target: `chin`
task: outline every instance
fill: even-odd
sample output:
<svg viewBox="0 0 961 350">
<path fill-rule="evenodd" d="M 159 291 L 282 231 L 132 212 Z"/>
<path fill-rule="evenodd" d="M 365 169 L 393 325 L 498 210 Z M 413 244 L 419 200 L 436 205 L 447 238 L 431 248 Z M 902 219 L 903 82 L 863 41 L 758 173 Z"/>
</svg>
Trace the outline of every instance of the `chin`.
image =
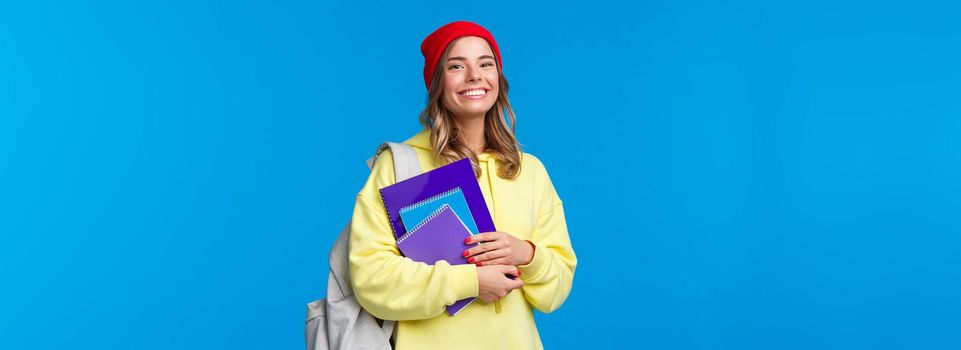
<svg viewBox="0 0 961 350">
<path fill-rule="evenodd" d="M 455 114 L 474 115 L 486 115 L 486 113 L 493 107 L 491 106 L 487 108 L 475 108 L 463 109 L 460 111 L 458 111 L 462 113 L 455 113 Z"/>
</svg>

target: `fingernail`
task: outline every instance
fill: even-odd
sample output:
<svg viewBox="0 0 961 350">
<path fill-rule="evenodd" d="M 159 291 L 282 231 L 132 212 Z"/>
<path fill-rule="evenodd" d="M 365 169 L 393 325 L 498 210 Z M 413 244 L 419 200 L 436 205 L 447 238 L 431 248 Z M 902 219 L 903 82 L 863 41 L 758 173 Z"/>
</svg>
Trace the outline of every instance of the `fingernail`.
<svg viewBox="0 0 961 350">
<path fill-rule="evenodd" d="M 464 257 L 468 257 L 469 253 L 468 249 L 467 251 L 466 249 L 464 252 L 463 250 L 462 256 Z"/>
<path fill-rule="evenodd" d="M 475 259 L 474 257 L 471 257 L 467 259 L 468 263 L 473 263 Z"/>
<path fill-rule="evenodd" d="M 482 262 L 476 262 L 475 265 L 478 266 L 482 266 Z"/>
<path fill-rule="evenodd" d="M 521 276 L 521 271 L 519 270 L 518 269 L 517 276 Z"/>
<path fill-rule="evenodd" d="M 469 238 L 465 238 L 464 243 L 466 244 L 470 243 L 470 238 L 468 237 Z"/>
</svg>

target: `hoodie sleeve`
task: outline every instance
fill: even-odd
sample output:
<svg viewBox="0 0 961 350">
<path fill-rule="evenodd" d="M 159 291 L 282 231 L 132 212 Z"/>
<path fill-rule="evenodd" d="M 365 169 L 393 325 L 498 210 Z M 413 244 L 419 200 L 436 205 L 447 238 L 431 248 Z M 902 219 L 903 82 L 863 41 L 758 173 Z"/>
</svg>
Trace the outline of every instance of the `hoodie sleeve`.
<svg viewBox="0 0 961 350">
<path fill-rule="evenodd" d="M 533 260 L 528 264 L 519 266 L 524 284 L 523 289 L 525 297 L 535 308 L 545 313 L 549 313 L 560 307 L 570 293 L 577 261 L 569 237 L 562 202 L 557 194 L 543 165 L 538 160 L 535 167 L 538 171 L 535 183 L 541 194 L 535 201 L 538 206 L 538 215 L 530 241 L 535 245 Z"/>
<path fill-rule="evenodd" d="M 396 245 L 379 189 L 394 183 L 393 162 L 390 152 L 386 150 L 376 161 L 366 184 L 357 197 L 352 218 L 349 245 L 349 265 L 351 285 L 359 304 L 376 317 L 388 320 L 416 320 L 433 318 L 442 314 L 446 305 L 452 304 L 458 300 L 478 295 L 476 267 L 470 264 L 460 265 L 451 265 L 443 261 L 430 265 L 414 261 L 401 255 Z"/>
</svg>

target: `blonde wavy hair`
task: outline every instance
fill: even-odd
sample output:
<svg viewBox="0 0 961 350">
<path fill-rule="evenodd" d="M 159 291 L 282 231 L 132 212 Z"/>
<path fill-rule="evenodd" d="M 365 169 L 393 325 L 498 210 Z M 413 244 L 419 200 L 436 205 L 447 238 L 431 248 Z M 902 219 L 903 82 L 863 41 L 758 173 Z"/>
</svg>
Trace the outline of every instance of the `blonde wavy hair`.
<svg viewBox="0 0 961 350">
<path fill-rule="evenodd" d="M 453 114 L 445 108 L 442 101 L 444 64 L 438 64 L 434 72 L 427 99 L 427 105 L 420 115 L 420 124 L 430 130 L 430 141 L 435 157 L 440 160 L 441 166 L 465 158 L 470 158 L 476 177 L 481 177 L 481 170 L 477 156 L 462 139 Z M 484 135 L 486 143 L 486 150 L 498 163 L 497 176 L 504 179 L 515 179 L 519 173 L 521 166 L 521 146 L 515 135 L 516 118 L 507 96 L 508 83 L 500 67 L 500 62 L 496 62 L 498 71 L 499 92 L 493 107 L 485 114 Z M 446 62 L 453 42 L 444 51 L 439 62 Z"/>
</svg>

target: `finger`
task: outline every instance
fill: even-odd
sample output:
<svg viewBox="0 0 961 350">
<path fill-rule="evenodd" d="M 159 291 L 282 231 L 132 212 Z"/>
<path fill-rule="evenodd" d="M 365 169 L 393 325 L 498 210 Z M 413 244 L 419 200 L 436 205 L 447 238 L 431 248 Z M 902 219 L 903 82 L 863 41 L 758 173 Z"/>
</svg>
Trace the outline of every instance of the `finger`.
<svg viewBox="0 0 961 350">
<path fill-rule="evenodd" d="M 490 265 L 486 261 L 495 259 L 502 258 L 509 256 L 509 252 L 504 249 L 498 249 L 496 250 L 490 251 L 474 256 L 468 257 L 468 263 L 477 263 L 484 262 L 484 265 Z"/>
<path fill-rule="evenodd" d="M 472 244 L 483 240 L 489 236 L 490 232 L 486 232 L 482 233 L 474 234 L 466 238 L 465 237 L 464 243 L 467 244 Z"/>
<path fill-rule="evenodd" d="M 495 265 L 511 265 L 511 260 L 506 257 L 501 257 L 503 258 L 492 259 L 485 261 L 484 262 L 484 266 Z"/>
<path fill-rule="evenodd" d="M 524 285 L 520 278 L 515 278 L 521 275 L 517 267 L 512 265 L 498 265 L 504 267 L 500 270 L 504 273 L 516 277 L 509 280 L 508 283 L 509 288 L 514 289 L 520 288 Z"/>
<path fill-rule="evenodd" d="M 482 253 L 488 253 L 496 251 L 505 251 L 509 254 L 511 250 L 509 242 L 503 241 L 495 241 L 486 243 L 479 246 L 471 249 L 477 248 L 478 253 L 473 255 L 479 255 Z"/>
<path fill-rule="evenodd" d="M 493 241 L 502 238 L 501 232 L 486 232 L 473 235 L 465 239 L 465 244 L 470 244 L 478 242 L 484 242 Z"/>
<path fill-rule="evenodd" d="M 468 257 L 477 255 L 497 249 L 496 245 L 490 244 L 481 244 L 466 250 L 467 254 L 466 256 Z"/>
<path fill-rule="evenodd" d="M 470 258 L 496 249 L 496 247 L 484 245 L 480 245 L 466 250 L 461 254 L 466 258 Z"/>
<path fill-rule="evenodd" d="M 511 290 L 516 289 L 522 288 L 524 284 L 522 280 L 519 277 L 509 281 L 509 286 Z"/>
<path fill-rule="evenodd" d="M 490 259 L 492 260 L 481 262 L 482 266 L 501 265 L 511 265 L 509 260 L 505 257 L 501 257 L 503 258 Z"/>
<path fill-rule="evenodd" d="M 464 257 L 468 257 L 495 250 L 505 247 L 507 243 L 503 241 L 489 241 L 488 243 L 480 244 L 467 250 L 468 254 Z"/>
</svg>

